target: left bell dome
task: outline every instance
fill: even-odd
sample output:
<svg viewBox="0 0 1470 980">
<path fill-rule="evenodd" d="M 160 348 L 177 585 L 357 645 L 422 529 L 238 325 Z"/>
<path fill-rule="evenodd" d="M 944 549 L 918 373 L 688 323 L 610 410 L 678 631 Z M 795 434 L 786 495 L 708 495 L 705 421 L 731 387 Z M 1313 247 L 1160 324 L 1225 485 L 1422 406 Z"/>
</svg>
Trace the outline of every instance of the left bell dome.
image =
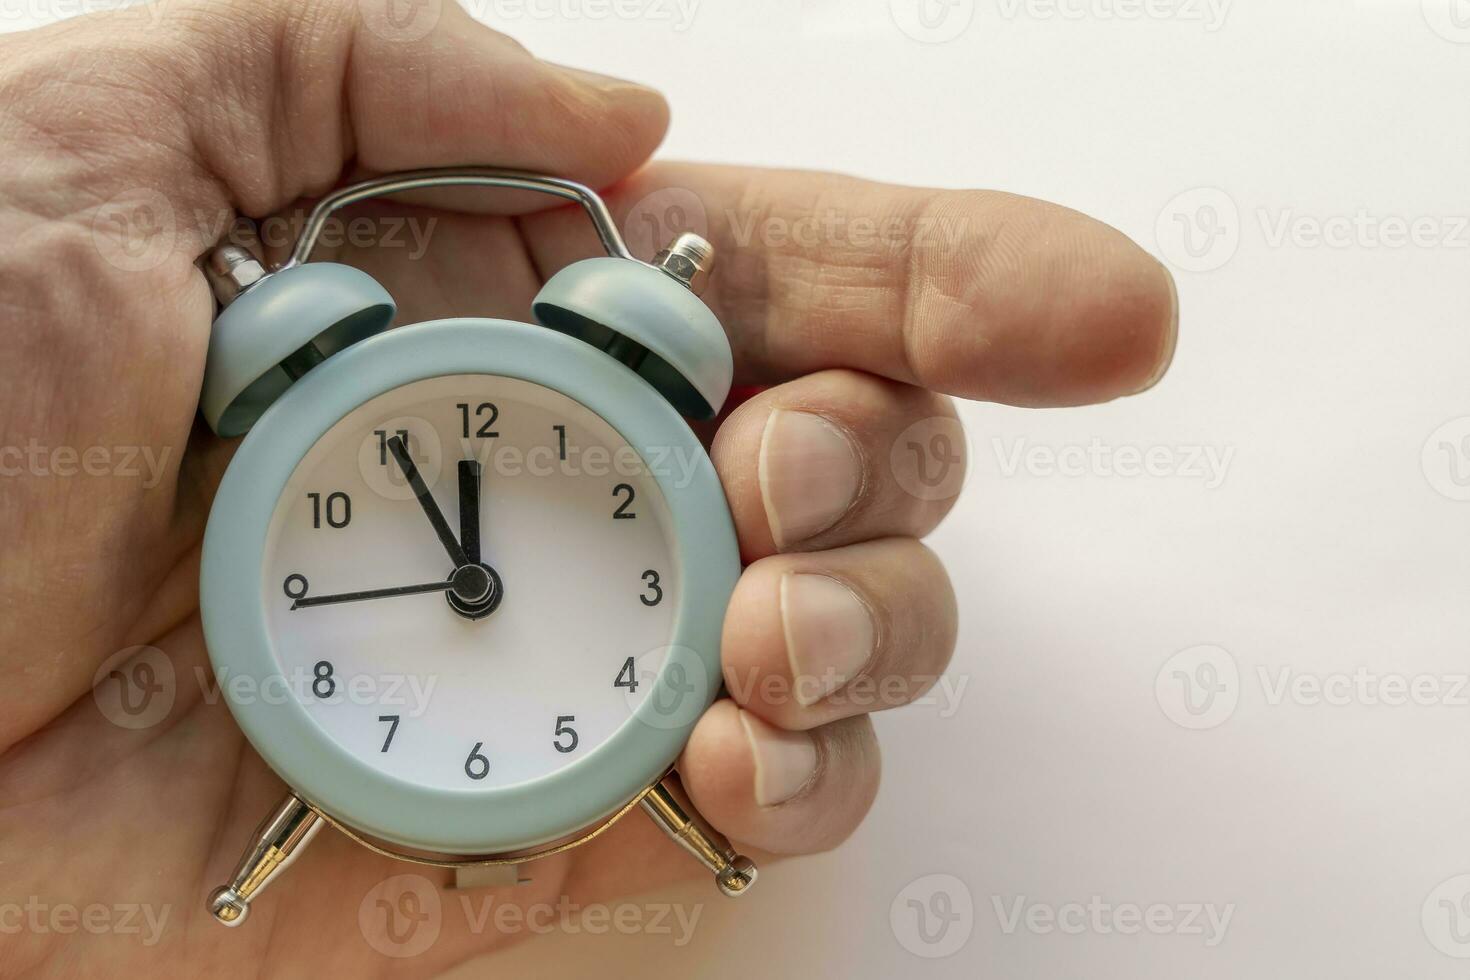
<svg viewBox="0 0 1470 980">
<path fill-rule="evenodd" d="M 371 276 L 353 267 L 324 262 L 295 265 L 267 275 L 248 254 L 233 250 L 211 257 L 213 286 L 224 307 L 212 326 L 199 409 L 214 432 L 225 437 L 242 436 L 295 380 L 322 360 L 391 326 L 397 309 L 392 298 Z"/>
</svg>

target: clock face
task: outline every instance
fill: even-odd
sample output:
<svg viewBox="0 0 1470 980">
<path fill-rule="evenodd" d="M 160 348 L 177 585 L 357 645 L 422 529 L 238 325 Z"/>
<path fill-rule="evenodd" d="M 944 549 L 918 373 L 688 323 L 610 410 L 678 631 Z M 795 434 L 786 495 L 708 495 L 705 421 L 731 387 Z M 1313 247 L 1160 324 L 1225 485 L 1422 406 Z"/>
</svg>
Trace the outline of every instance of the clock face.
<svg viewBox="0 0 1470 980">
<path fill-rule="evenodd" d="M 681 581 L 667 503 L 646 461 L 603 419 L 558 391 L 520 380 L 489 375 L 455 375 L 414 382 L 376 397 L 341 419 L 305 455 L 286 484 L 267 531 L 262 587 L 266 624 L 285 690 L 261 686 L 257 696 L 295 698 L 328 737 L 369 765 L 411 785 L 469 791 L 509 786 L 550 774 L 582 758 L 630 721 L 666 660 Z"/>
</svg>

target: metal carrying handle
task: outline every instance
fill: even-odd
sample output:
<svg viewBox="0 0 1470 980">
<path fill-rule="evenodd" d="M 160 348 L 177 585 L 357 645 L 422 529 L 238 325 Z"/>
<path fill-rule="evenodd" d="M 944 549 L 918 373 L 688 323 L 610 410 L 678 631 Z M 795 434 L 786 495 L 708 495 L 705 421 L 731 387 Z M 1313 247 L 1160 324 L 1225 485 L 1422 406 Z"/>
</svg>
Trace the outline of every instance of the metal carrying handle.
<svg viewBox="0 0 1470 980">
<path fill-rule="evenodd" d="M 459 186 L 492 187 L 539 192 L 581 204 L 591 220 L 605 249 L 610 256 L 637 261 L 629 251 L 604 202 L 593 190 L 575 181 L 497 168 L 471 167 L 431 169 L 398 173 L 351 185 L 336 191 L 321 200 L 312 211 L 289 259 L 281 266 L 281 270 L 305 263 L 314 249 L 329 217 L 337 211 L 359 201 L 415 190 Z"/>
<path fill-rule="evenodd" d="M 416 190 L 465 186 L 490 187 L 541 193 L 580 204 L 589 217 L 608 256 L 661 270 L 698 295 L 707 281 L 713 261 L 713 247 L 700 236 L 689 233 L 680 234 L 656 255 L 652 263 L 644 263 L 630 252 L 604 201 L 590 188 L 575 181 L 514 170 L 486 167 L 428 169 L 390 174 L 344 187 L 322 198 L 312 210 L 288 258 L 277 268 L 268 270 L 247 248 L 225 244 L 211 251 L 202 266 L 222 309 L 268 276 L 307 264 L 332 213 L 364 200 Z"/>
</svg>

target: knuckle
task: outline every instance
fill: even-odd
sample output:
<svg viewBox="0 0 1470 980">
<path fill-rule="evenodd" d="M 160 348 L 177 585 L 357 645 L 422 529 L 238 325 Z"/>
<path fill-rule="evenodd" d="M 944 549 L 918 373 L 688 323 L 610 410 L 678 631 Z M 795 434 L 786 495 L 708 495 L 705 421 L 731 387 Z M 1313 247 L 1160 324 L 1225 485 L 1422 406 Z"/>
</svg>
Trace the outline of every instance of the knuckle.
<svg viewBox="0 0 1470 980">
<path fill-rule="evenodd" d="M 753 564 L 743 579 L 738 601 L 751 610 L 771 606 L 777 583 L 790 573 L 816 574 L 840 582 L 855 594 L 871 622 L 871 653 L 860 663 L 847 667 L 835 677 L 821 674 L 827 659 L 793 655 L 792 642 L 804 634 L 803 621 L 787 622 L 787 612 L 739 616 L 740 627 L 730 638 L 725 665 L 727 686 L 739 702 L 777 725 L 807 731 L 833 721 L 908 705 L 928 694 L 939 681 L 952 656 L 957 638 L 957 604 L 950 579 L 938 555 L 913 538 L 891 538 L 852 546 L 825 554 L 776 555 Z M 838 632 L 855 640 L 860 634 L 849 626 Z M 830 622 L 818 620 L 823 629 L 837 629 Z"/>
<path fill-rule="evenodd" d="M 925 391 L 922 400 L 914 402 L 885 432 L 873 455 L 886 469 L 885 480 L 890 506 L 898 508 L 903 517 L 902 526 L 918 533 L 926 533 L 938 524 L 953 506 L 966 481 L 969 464 L 967 436 L 951 399 Z"/>
<path fill-rule="evenodd" d="M 854 684 L 861 682 L 875 706 L 888 709 L 910 703 L 931 690 L 951 658 L 957 639 L 957 606 L 951 580 L 939 556 L 915 539 L 891 539 L 882 563 L 882 580 L 865 584 L 865 593 L 878 621 L 874 656 Z"/>
<path fill-rule="evenodd" d="M 118 139 L 123 147 L 137 140 L 133 135 L 145 121 L 156 124 L 157 101 L 170 73 L 167 62 L 158 56 L 158 45 L 126 32 L 113 30 L 99 23 L 88 30 L 71 31 L 43 47 L 22 46 L 0 74 L 0 100 L 9 115 L 23 123 L 23 132 L 52 148 L 98 156 L 119 151 Z"/>
</svg>

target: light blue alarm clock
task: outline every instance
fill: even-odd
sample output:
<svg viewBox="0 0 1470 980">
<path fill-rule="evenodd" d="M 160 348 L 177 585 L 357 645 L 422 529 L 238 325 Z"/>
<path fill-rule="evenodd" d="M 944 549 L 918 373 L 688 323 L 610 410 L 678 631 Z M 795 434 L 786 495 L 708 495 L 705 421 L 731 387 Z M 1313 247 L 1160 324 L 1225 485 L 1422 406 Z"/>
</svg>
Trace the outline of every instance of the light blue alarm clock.
<svg viewBox="0 0 1470 980">
<path fill-rule="evenodd" d="M 269 273 L 244 250 L 226 246 L 210 256 L 208 272 L 223 307 L 212 333 L 200 406 L 207 421 L 222 437 L 245 435 L 216 495 L 204 542 L 200 607 L 212 665 L 240 729 L 292 791 L 260 825 L 230 882 L 210 896 L 209 910 L 226 925 L 243 922 L 251 901 L 326 823 L 382 854 L 459 870 L 517 865 L 581 844 L 639 805 L 712 871 L 722 892 L 740 895 L 756 871 L 694 812 L 670 775 L 671 766 L 721 685 L 719 647 L 723 616 L 740 568 L 732 520 L 713 466 L 684 418 L 711 419 L 729 394 L 733 358 L 722 327 L 696 294 L 709 274 L 713 248 L 695 235 L 681 235 L 650 265 L 632 258 L 600 198 L 571 181 L 499 170 L 465 169 L 399 174 L 344 188 L 315 207 L 288 262 Z M 545 192 L 583 205 L 609 255 L 579 262 L 553 275 L 535 299 L 532 323 L 460 317 L 388 329 L 396 309 L 386 290 L 359 269 L 307 260 L 331 213 L 365 198 L 456 184 Z"/>
</svg>

